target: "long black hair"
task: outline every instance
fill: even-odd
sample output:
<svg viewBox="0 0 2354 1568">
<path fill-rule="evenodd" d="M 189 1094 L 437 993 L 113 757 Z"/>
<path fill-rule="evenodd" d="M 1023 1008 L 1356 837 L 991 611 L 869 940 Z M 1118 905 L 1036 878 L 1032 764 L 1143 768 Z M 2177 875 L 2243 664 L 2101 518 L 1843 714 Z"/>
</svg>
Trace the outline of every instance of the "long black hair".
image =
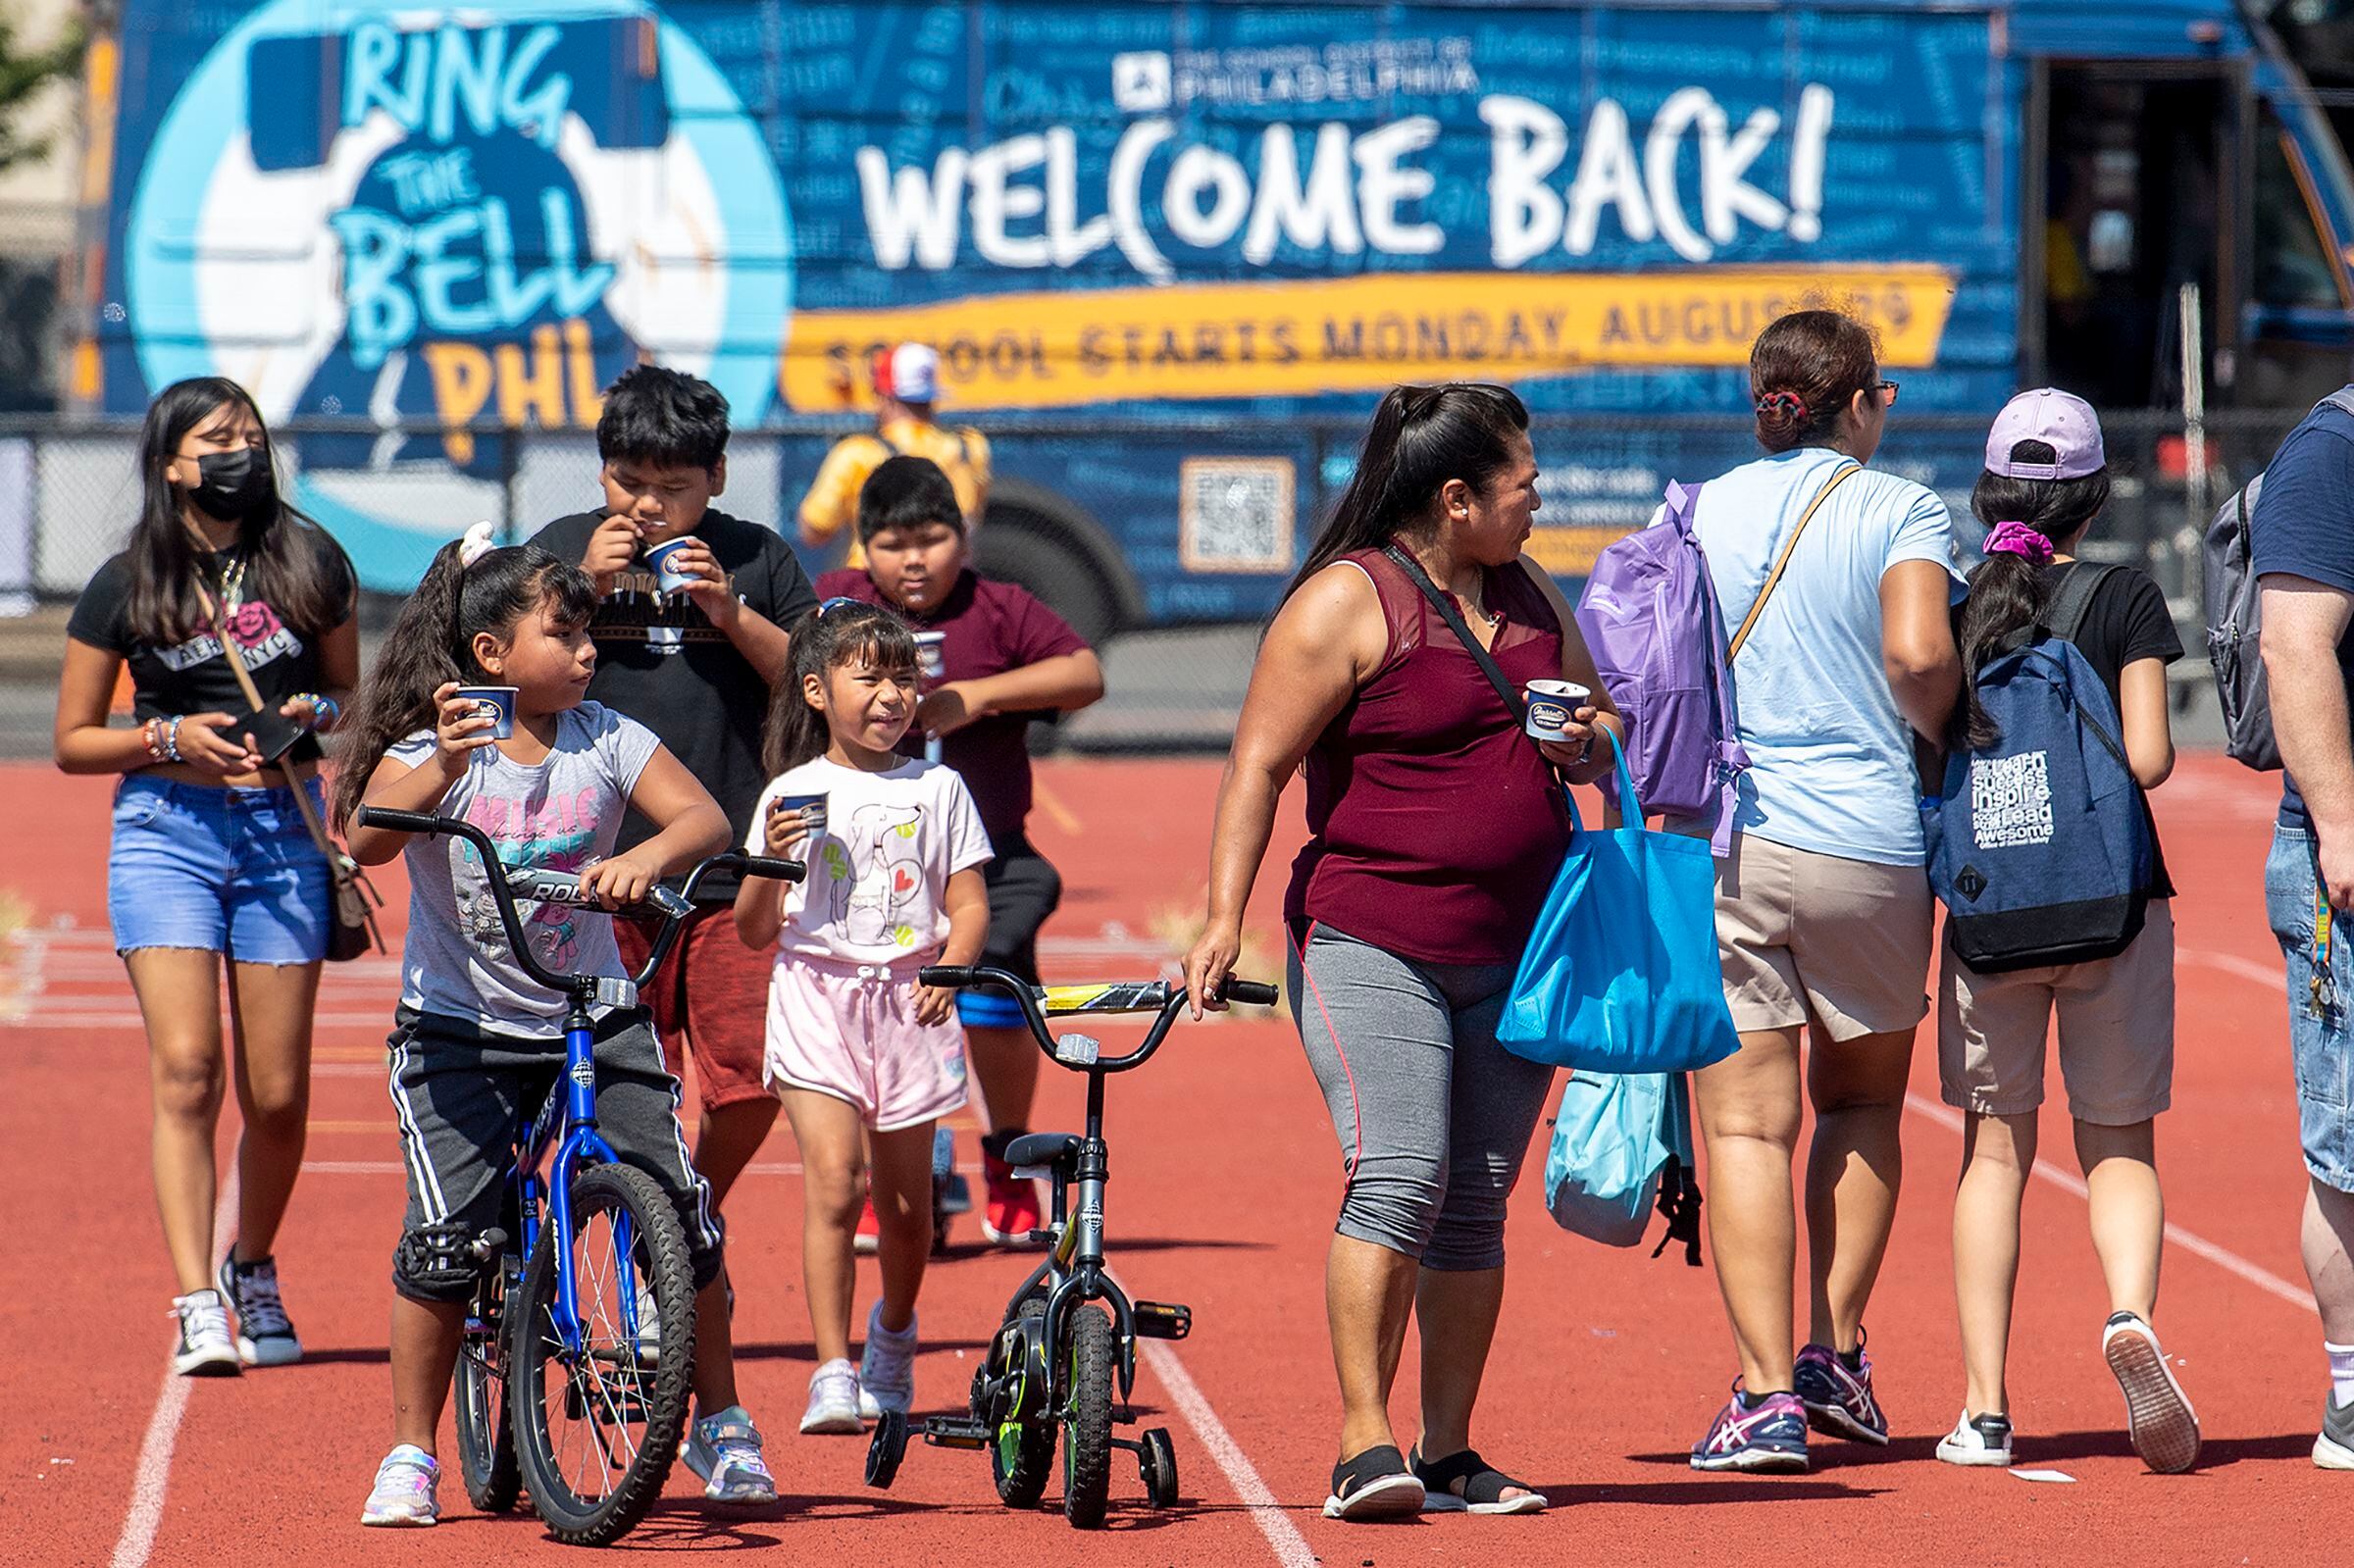
<svg viewBox="0 0 2354 1568">
<path fill-rule="evenodd" d="M 1966 681 L 1953 720 L 1956 742 L 1974 749 L 1994 745 L 2001 733 L 1979 703 L 1974 677 L 2010 635 L 2034 623 L 2048 608 L 2051 593 L 2035 562 L 2014 552 L 1998 550 L 1972 572 L 1958 637 Z M 1989 529 L 2002 522 L 2020 522 L 2060 547 L 2074 542 L 2106 505 L 2112 488 L 2106 466 L 2085 477 L 2063 480 L 2027 480 L 1983 471 L 1973 486 L 1971 508 L 1980 524 Z M 2021 440 L 2010 449 L 2013 464 L 2054 464 L 2059 460 L 2055 447 L 2042 440 Z"/>
<path fill-rule="evenodd" d="M 838 597 L 803 615 L 791 632 L 786 672 L 775 683 L 765 732 L 764 764 L 775 777 L 826 753 L 830 737 L 824 714 L 805 699 L 805 680 L 843 666 L 863 665 L 887 676 L 916 680 L 921 666 L 917 646 L 908 626 L 888 609 Z"/>
<path fill-rule="evenodd" d="M 438 716 L 433 693 L 445 683 L 491 683 L 491 678 L 475 660 L 473 640 L 484 632 L 504 639 L 523 617 L 544 604 L 553 623 L 566 628 L 587 626 L 599 600 L 592 581 L 576 565 L 533 544 L 494 549 L 462 567 L 459 541 L 438 551 L 415 593 L 404 603 L 359 691 L 351 713 L 337 734 L 336 818 L 346 823 L 361 802 L 371 774 L 393 743 L 418 731 L 435 729 Z"/>
<path fill-rule="evenodd" d="M 1421 527 L 1442 486 L 1455 479 L 1480 490 L 1510 463 L 1512 437 L 1526 432 L 1530 421 L 1524 404 L 1509 387 L 1487 383 L 1455 382 L 1432 386 L 1394 386 L 1376 407 L 1353 477 L 1284 595 L 1288 597 L 1332 562 L 1358 550 L 1381 547 L 1400 534 Z"/>
<path fill-rule="evenodd" d="M 259 459 L 275 468 L 273 446 L 257 406 L 241 385 L 222 377 L 199 377 L 177 381 L 155 396 L 145 418 L 138 452 L 143 500 L 127 548 L 129 576 L 127 620 L 135 636 L 166 647 L 188 638 L 205 619 L 197 597 L 199 549 L 182 518 L 182 495 L 165 475 L 187 433 L 230 403 L 244 407 L 264 433 Z M 267 601 L 286 626 L 312 639 L 342 624 L 352 614 L 355 580 L 347 558 L 330 534 L 282 499 L 282 490 L 274 484 L 275 504 L 240 520 L 239 547 L 246 563 L 245 588 L 249 597 Z"/>
</svg>

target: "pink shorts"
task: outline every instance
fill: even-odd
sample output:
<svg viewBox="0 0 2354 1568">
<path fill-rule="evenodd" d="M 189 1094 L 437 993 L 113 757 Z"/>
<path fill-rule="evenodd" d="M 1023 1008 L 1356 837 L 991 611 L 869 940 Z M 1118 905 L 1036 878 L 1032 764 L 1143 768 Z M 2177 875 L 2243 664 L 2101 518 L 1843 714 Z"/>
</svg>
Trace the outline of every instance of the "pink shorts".
<svg viewBox="0 0 2354 1568">
<path fill-rule="evenodd" d="M 939 1025 L 920 1024 L 915 1019 L 916 963 L 888 967 L 839 963 L 798 954 L 781 953 L 770 984 L 763 1079 L 769 1089 L 797 1088 L 831 1095 L 856 1107 L 870 1131 L 893 1132 L 942 1118 L 964 1106 L 968 1100 L 963 1034 L 952 1016 Z"/>
</svg>

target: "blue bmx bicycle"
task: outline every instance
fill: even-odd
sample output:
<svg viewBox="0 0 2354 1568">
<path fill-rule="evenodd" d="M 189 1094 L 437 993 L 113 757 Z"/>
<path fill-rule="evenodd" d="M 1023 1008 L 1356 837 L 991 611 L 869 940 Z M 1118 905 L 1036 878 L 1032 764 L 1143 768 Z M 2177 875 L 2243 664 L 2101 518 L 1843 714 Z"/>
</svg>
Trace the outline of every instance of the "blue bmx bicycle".
<svg viewBox="0 0 2354 1568">
<path fill-rule="evenodd" d="M 361 807 L 363 827 L 464 839 L 480 857 L 502 930 L 518 963 L 535 981 L 569 998 L 562 1068 L 543 1105 L 518 1119 L 500 1225 L 475 1236 L 438 1237 L 439 1266 L 472 1271 L 476 1280 L 452 1385 L 460 1465 L 470 1501 L 485 1512 L 507 1512 L 524 1492 L 553 1538 L 566 1544 L 605 1545 L 633 1529 L 658 1497 L 678 1450 L 689 1408 L 695 1331 L 692 1273 L 687 1238 L 672 1204 L 649 1175 L 622 1163 L 597 1132 L 593 1006 L 628 1008 L 679 939 L 698 885 L 713 871 L 739 871 L 793 883 L 805 874 L 801 864 L 726 852 L 698 864 L 680 892 L 657 885 L 644 901 L 609 913 L 660 922 L 645 966 L 633 978 L 557 974 L 540 964 L 526 938 L 516 897 L 606 913 L 570 874 L 504 867 L 487 835 L 466 822 L 428 814 Z"/>
<path fill-rule="evenodd" d="M 973 1382 L 965 1415 L 922 1418 L 920 1432 L 927 1444 L 987 1450 L 1001 1502 L 1015 1508 L 1036 1507 L 1050 1476 L 1058 1437 L 1063 1450 L 1063 1507 L 1075 1528 L 1100 1528 L 1105 1519 L 1112 1448 L 1133 1452 L 1151 1506 L 1169 1508 L 1179 1496 L 1174 1449 L 1166 1429 L 1153 1428 L 1131 1440 L 1113 1436 L 1114 1424 L 1131 1424 L 1137 1339 L 1182 1340 L 1191 1333 L 1192 1314 L 1186 1305 L 1130 1300 L 1106 1269 L 1105 1189 L 1109 1172 L 1103 1121 L 1106 1077 L 1140 1067 L 1157 1050 L 1189 1001 L 1186 988 L 1163 982 L 1040 987 L 998 968 L 933 966 L 919 972 L 923 984 L 948 988 L 989 987 L 1012 996 L 1041 1048 L 1056 1064 L 1088 1075 L 1084 1134 L 1034 1133 L 1015 1139 L 1004 1152 L 1019 1179 L 1047 1179 L 1050 1186 L 1047 1255 L 1016 1291 Z M 1053 1036 L 1049 1016 L 1154 1013 L 1144 1041 L 1126 1054 L 1106 1056 L 1099 1040 L 1076 1032 Z M 911 1431 L 906 1415 L 886 1411 L 872 1439 L 865 1471 L 869 1486 L 889 1489 L 900 1466 Z M 1271 985 L 1229 979 L 1224 1000 L 1272 1006 L 1278 994 Z"/>
</svg>

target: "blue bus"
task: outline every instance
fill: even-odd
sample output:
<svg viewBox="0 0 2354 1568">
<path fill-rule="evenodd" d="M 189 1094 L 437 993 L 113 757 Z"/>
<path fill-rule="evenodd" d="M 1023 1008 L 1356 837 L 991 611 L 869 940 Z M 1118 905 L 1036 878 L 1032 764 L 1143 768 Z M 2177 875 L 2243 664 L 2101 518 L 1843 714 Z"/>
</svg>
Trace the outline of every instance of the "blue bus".
<svg viewBox="0 0 2354 1568">
<path fill-rule="evenodd" d="M 1737 458 L 1747 343 L 1777 313 L 1826 300 L 1872 325 L 1907 412 L 1957 417 L 1891 452 L 1919 479 L 1966 489 L 1976 456 L 1963 426 L 2020 385 L 2057 379 L 2115 409 L 2173 403 L 2188 362 L 2214 404 L 2297 404 L 2354 378 L 2354 185 L 2332 118 L 2345 102 L 2292 59 L 2341 60 L 2333 0 L 2294 0 L 2275 19 L 2234 0 L 1801 0 L 1797 3 L 1227 3 L 1223 0 L 829 0 L 126 1 L 91 54 L 90 296 L 68 379 L 77 408 L 128 416 L 179 376 L 230 374 L 292 428 L 299 499 L 344 539 L 370 588 L 404 592 L 436 543 L 481 515 L 534 524 L 584 503 L 600 386 L 642 357 L 692 369 L 727 393 L 742 431 L 730 498 L 742 514 L 790 523 L 828 441 L 866 417 L 868 355 L 915 339 L 944 355 L 944 418 L 989 430 L 999 476 L 981 539 L 985 563 L 1041 588 L 1087 630 L 1242 620 L 1268 610 L 1350 456 L 1344 432 L 1398 379 L 1502 379 L 1538 410 L 1549 488 L 1534 550 L 1567 577 L 1650 508 L 1663 481 Z M 2199 354 L 2182 355 L 2183 284 L 2197 284 Z"/>
</svg>

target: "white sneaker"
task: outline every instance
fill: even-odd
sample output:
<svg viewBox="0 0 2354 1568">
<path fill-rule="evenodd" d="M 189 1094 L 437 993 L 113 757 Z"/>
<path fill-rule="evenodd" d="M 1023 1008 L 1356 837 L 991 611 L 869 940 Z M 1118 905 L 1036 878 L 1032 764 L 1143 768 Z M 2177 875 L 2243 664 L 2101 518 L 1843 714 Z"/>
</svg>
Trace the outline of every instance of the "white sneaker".
<svg viewBox="0 0 2354 1568">
<path fill-rule="evenodd" d="M 2107 1321 L 2102 1338 L 2102 1354 L 2126 1399 L 2130 1439 L 2137 1453 L 2152 1470 L 2166 1475 L 2186 1472 L 2195 1464 L 2201 1445 L 2200 1427 L 2191 1405 L 2175 1377 L 2151 1326 L 2130 1312 L 2118 1312 Z"/>
<path fill-rule="evenodd" d="M 912 1315 L 907 1328 L 895 1334 L 881 1327 L 881 1301 L 871 1307 L 858 1378 L 860 1413 L 868 1419 L 878 1419 L 886 1410 L 905 1414 L 913 1404 L 913 1362 L 917 1347 L 917 1323 Z"/>
<path fill-rule="evenodd" d="M 747 1412 L 738 1404 L 691 1424 L 685 1455 L 690 1470 L 706 1483 L 704 1495 L 710 1500 L 747 1504 L 773 1503 L 777 1498 L 774 1479 L 762 1456 L 762 1439 Z"/>
<path fill-rule="evenodd" d="M 856 1435 L 864 1432 L 857 1373 L 846 1357 L 824 1362 L 810 1378 L 808 1405 L 798 1427 L 802 1434 L 828 1434 Z"/>
<path fill-rule="evenodd" d="M 274 1258 L 264 1258 L 251 1263 L 236 1263 L 233 1250 L 223 1261 L 218 1275 L 221 1294 L 236 1315 L 238 1329 L 235 1344 L 243 1363 L 249 1366 L 283 1366 L 298 1363 L 303 1355 L 300 1340 L 283 1306 Z"/>
<path fill-rule="evenodd" d="M 381 1464 L 361 1517 L 362 1525 L 375 1527 L 431 1527 L 437 1522 L 437 1465 L 434 1457 L 415 1445 L 403 1444 L 393 1447 Z"/>
<path fill-rule="evenodd" d="M 1938 1442 L 1935 1451 L 1938 1460 L 1961 1466 L 2008 1467 L 2013 1462 L 2012 1428 L 2006 1416 L 1990 1414 L 1971 1417 L 1966 1408 L 1952 1433 Z"/>
<path fill-rule="evenodd" d="M 636 1289 L 637 1334 L 637 1353 L 641 1364 L 650 1367 L 658 1364 L 662 1327 L 657 1299 L 648 1282 L 640 1271 Z"/>
<path fill-rule="evenodd" d="M 218 1290 L 206 1289 L 174 1298 L 173 1311 L 179 1326 L 179 1339 L 173 1356 L 173 1370 L 182 1376 L 233 1376 L 241 1371 L 238 1351 L 230 1334 L 227 1311 Z"/>
</svg>

